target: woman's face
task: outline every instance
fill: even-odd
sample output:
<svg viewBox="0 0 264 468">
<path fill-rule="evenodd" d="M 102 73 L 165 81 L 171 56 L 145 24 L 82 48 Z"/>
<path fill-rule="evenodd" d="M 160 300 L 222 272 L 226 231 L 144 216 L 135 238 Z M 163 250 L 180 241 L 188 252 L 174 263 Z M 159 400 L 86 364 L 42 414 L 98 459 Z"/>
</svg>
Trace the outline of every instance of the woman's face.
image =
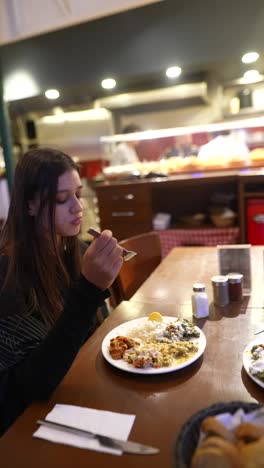
<svg viewBox="0 0 264 468">
<path fill-rule="evenodd" d="M 82 184 L 79 175 L 77 171 L 73 170 L 71 171 L 67 171 L 58 178 L 58 183 L 56 199 L 55 216 L 55 230 L 57 235 L 66 237 L 69 236 L 74 236 L 79 234 L 82 220 L 83 208 L 81 197 Z"/>
<path fill-rule="evenodd" d="M 74 170 L 63 173 L 58 179 L 55 210 L 55 234 L 58 236 L 68 237 L 69 236 L 76 236 L 80 231 L 83 209 L 81 197 L 82 184 L 78 172 Z M 50 228 L 47 208 L 43 210 L 42 221 L 43 227 L 47 234 L 50 232 Z M 36 216 L 38 214 L 39 202 L 39 198 L 29 203 L 29 211 L 32 216 Z"/>
</svg>

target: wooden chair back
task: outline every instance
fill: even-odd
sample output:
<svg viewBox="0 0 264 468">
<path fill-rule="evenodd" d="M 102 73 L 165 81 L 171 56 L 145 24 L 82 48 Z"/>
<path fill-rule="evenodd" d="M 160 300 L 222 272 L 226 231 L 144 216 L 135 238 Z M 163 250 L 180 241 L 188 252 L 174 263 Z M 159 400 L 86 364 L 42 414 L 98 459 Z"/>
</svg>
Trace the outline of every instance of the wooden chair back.
<svg viewBox="0 0 264 468">
<path fill-rule="evenodd" d="M 123 300 L 129 300 L 138 289 L 160 263 L 162 256 L 161 243 L 159 234 L 152 232 L 142 234 L 120 241 L 119 244 L 126 249 L 135 251 L 139 255 L 137 255 L 127 262 L 125 261 L 117 278 L 111 288 L 115 304 L 118 305 Z"/>
</svg>

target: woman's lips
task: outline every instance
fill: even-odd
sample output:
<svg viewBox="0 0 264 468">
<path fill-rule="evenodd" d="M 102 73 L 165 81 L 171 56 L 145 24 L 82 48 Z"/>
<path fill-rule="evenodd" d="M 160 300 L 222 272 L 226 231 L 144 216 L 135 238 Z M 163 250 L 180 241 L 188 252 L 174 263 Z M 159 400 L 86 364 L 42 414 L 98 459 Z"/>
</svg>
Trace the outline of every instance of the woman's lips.
<svg viewBox="0 0 264 468">
<path fill-rule="evenodd" d="M 82 218 L 78 218 L 74 219 L 72 222 L 71 220 L 71 224 L 76 225 L 80 225 L 82 221 Z"/>
</svg>

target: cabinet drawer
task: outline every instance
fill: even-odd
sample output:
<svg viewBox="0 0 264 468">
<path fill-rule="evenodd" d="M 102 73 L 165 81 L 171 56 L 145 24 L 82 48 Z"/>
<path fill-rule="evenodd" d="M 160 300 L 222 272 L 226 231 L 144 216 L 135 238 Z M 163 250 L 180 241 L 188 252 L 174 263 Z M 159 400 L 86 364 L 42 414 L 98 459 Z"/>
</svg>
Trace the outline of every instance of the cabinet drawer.
<svg viewBox="0 0 264 468">
<path fill-rule="evenodd" d="M 105 187 L 101 190 L 100 188 L 96 189 L 99 206 L 109 206 L 113 207 L 118 206 L 133 206 L 134 204 L 145 203 L 150 203 L 150 192 L 144 186 L 134 187 L 125 186 L 123 187 Z"/>
<path fill-rule="evenodd" d="M 151 222 L 152 218 L 152 213 L 150 205 L 143 205 L 135 204 L 127 206 L 123 203 L 112 206 L 114 205 L 108 206 L 103 206 L 99 205 L 99 211 L 100 219 L 106 222 L 113 222 L 117 220 L 119 222 L 125 222 L 130 224 L 137 222 Z"/>
</svg>

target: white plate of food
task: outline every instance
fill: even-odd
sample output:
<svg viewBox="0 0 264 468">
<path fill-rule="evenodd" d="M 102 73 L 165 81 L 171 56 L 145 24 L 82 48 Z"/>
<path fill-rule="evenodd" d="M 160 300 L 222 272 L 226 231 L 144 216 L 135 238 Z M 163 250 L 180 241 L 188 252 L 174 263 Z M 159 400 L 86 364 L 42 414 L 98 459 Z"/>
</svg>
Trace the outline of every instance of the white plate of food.
<svg viewBox="0 0 264 468">
<path fill-rule="evenodd" d="M 247 345 L 243 353 L 243 364 L 246 371 L 250 378 L 263 388 L 264 388 L 264 338 L 259 337 Z"/>
<path fill-rule="evenodd" d="M 190 365 L 202 355 L 206 346 L 206 339 L 204 334 L 201 329 L 184 319 L 180 319 L 176 317 L 162 316 L 156 312 L 148 316 L 126 322 L 115 328 L 107 334 L 102 343 L 102 352 L 105 359 L 112 365 L 117 368 L 128 372 L 140 374 L 159 374 L 171 372 L 178 370 Z M 159 320 L 151 319 L 151 316 L 156 318 Z"/>
</svg>

